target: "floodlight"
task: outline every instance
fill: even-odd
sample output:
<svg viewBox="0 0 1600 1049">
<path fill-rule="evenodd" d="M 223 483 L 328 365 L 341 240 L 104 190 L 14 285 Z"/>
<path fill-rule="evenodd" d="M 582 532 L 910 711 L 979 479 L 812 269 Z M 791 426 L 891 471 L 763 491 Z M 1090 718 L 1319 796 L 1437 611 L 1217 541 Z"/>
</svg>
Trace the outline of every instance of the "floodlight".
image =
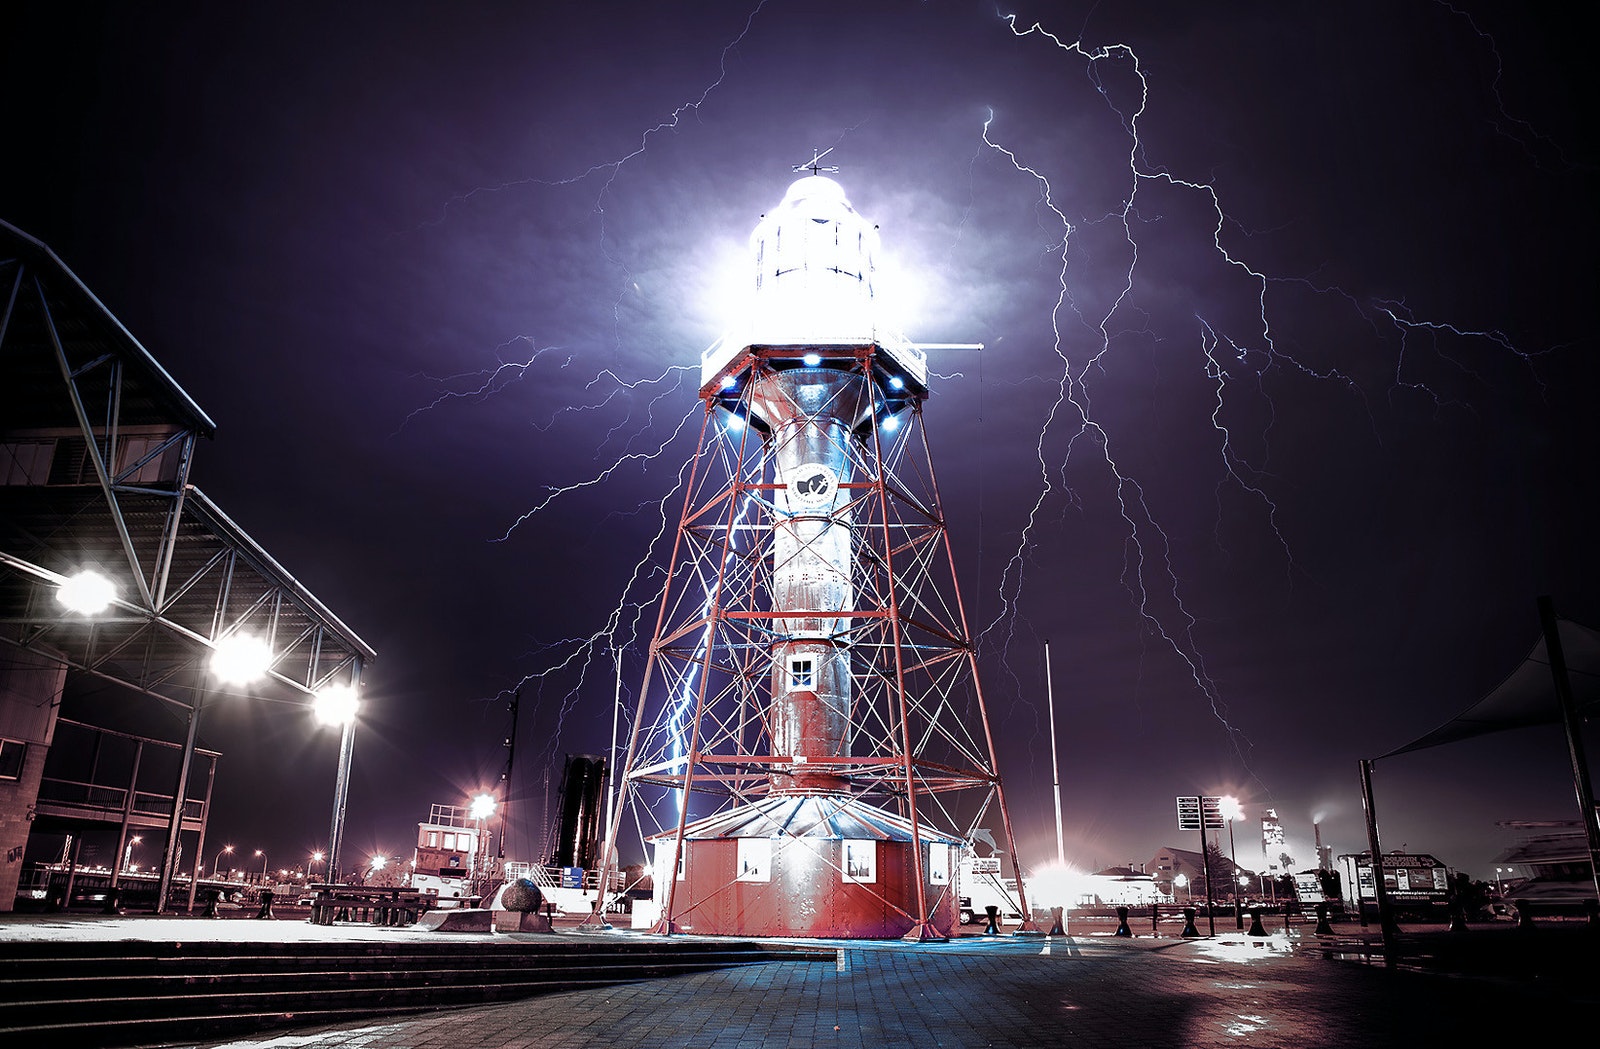
<svg viewBox="0 0 1600 1049">
<path fill-rule="evenodd" d="M 57 590 L 57 600 L 70 611 L 85 615 L 94 615 L 108 607 L 117 596 L 117 588 L 112 581 L 96 571 L 85 569 L 65 579 Z"/>
<path fill-rule="evenodd" d="M 273 662 L 273 654 L 270 645 L 261 638 L 249 634 L 235 633 L 214 641 L 210 668 L 219 681 L 232 684 L 247 684 L 264 676 Z"/>
<path fill-rule="evenodd" d="M 342 726 L 353 722 L 357 714 L 359 706 L 359 697 L 355 688 L 347 683 L 323 687 L 315 693 L 313 704 L 313 713 L 318 723 L 327 726 Z"/>
</svg>

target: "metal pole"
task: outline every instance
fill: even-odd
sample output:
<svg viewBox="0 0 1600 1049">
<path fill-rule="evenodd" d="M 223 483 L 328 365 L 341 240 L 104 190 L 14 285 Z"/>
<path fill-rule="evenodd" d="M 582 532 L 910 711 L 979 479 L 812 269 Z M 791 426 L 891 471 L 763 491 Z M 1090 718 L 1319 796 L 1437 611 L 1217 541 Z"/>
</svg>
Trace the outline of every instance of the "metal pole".
<svg viewBox="0 0 1600 1049">
<path fill-rule="evenodd" d="M 346 812 L 356 715 L 352 714 L 342 727 L 340 748 L 330 829 L 326 870 L 327 884 L 338 884 L 340 868 L 340 857 Z M 362 663 L 358 658 L 352 668 L 350 686 L 354 691 L 359 688 Z"/>
<path fill-rule="evenodd" d="M 1549 596 L 1542 596 L 1537 600 L 1554 686 L 1560 706 L 1573 771 L 1574 787 L 1584 825 L 1590 857 L 1591 876 L 1600 903 L 1600 814 L 1596 813 L 1594 792 L 1591 783 L 1576 709 L 1559 634 L 1558 622 Z"/>
<path fill-rule="evenodd" d="M 1371 773 L 1374 762 L 1370 759 L 1361 759 L 1362 795 L 1366 817 L 1368 838 L 1372 859 L 1375 898 L 1379 916 L 1380 930 L 1386 952 L 1393 947 L 1393 938 L 1399 931 L 1394 919 L 1383 873 L 1381 848 L 1375 812 Z M 1356 864 L 1357 884 L 1355 888 L 1358 910 L 1362 907 L 1359 883 L 1359 866 Z"/>
<path fill-rule="evenodd" d="M 1237 863 L 1233 824 L 1234 820 L 1230 817 L 1228 821 L 1228 829 L 1230 840 L 1230 861 L 1233 867 L 1232 888 L 1236 921 L 1236 928 L 1242 929 L 1242 904 L 1239 891 L 1239 869 Z"/>
<path fill-rule="evenodd" d="M 1215 937 L 1215 926 L 1213 910 L 1214 906 L 1213 897 L 1213 882 L 1209 862 L 1209 852 L 1205 824 L 1205 803 L 1202 797 L 1201 808 L 1200 832 L 1202 864 L 1206 887 L 1208 927 L 1210 936 Z"/>
<path fill-rule="evenodd" d="M 180 766 L 173 796 L 173 807 L 168 829 L 154 912 L 163 913 L 167 908 L 167 898 L 176 872 L 178 847 L 191 763 L 197 740 L 197 733 L 205 692 L 203 687 L 196 690 L 195 701 L 189 712 L 186 739 L 180 760 Z"/>
<path fill-rule="evenodd" d="M 614 812 L 615 770 L 616 743 L 621 702 L 622 675 L 622 654 L 620 649 L 614 649 L 615 683 L 612 726 L 607 761 L 606 806 L 606 826 L 609 832 Z"/>
<path fill-rule="evenodd" d="M 1044 650 L 1047 692 L 1047 703 L 1050 731 L 1055 812 L 1055 823 L 1058 864 L 1065 867 L 1062 807 L 1056 737 L 1056 727 L 1053 704 L 1053 692 L 1048 639 L 1044 643 Z"/>
</svg>

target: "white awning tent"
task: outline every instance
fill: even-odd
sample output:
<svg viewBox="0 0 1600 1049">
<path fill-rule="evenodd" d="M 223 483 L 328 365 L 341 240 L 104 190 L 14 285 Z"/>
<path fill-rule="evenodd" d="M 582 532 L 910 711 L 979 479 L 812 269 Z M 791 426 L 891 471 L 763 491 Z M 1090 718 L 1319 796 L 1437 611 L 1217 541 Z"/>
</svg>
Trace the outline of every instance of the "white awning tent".
<svg viewBox="0 0 1600 1049">
<path fill-rule="evenodd" d="M 1576 792 L 1585 829 L 1597 894 L 1600 898 L 1600 823 L 1579 728 L 1583 720 L 1600 712 L 1600 631 L 1557 617 L 1548 598 L 1538 599 L 1542 633 L 1527 655 L 1498 686 L 1438 728 L 1381 756 L 1387 758 L 1500 731 L 1550 724 L 1564 725 Z M 1374 856 L 1381 854 L 1370 774 L 1374 759 L 1363 759 L 1361 766 L 1370 847 Z M 1386 938 L 1394 928 L 1383 889 L 1383 879 L 1376 880 L 1380 917 Z"/>
</svg>

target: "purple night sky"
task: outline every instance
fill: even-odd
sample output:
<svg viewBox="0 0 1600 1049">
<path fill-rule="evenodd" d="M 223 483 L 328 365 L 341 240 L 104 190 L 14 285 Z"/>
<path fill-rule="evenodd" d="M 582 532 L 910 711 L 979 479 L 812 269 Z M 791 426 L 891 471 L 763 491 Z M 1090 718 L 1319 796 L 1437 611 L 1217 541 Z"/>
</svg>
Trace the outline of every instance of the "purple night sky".
<svg viewBox="0 0 1600 1049">
<path fill-rule="evenodd" d="M 937 353 L 926 416 L 1025 863 L 1055 853 L 1043 644 L 1050 642 L 1069 858 L 1092 869 L 1193 845 L 1174 829 L 1173 796 L 1236 793 L 1252 817 L 1238 828 L 1240 863 L 1260 867 L 1254 813 L 1276 807 L 1299 865 L 1312 866 L 1312 819 L 1337 854 L 1364 849 L 1357 764 L 1434 728 L 1498 683 L 1536 640 L 1541 593 L 1566 617 L 1600 626 L 1593 534 L 1595 166 L 1577 33 L 1537 16 L 1481 3 L 1029 4 L 1009 20 L 979 1 L 723 3 L 268 5 L 23 3 L 0 43 L 7 110 L 0 216 L 51 247 L 220 425 L 192 479 L 377 650 L 356 745 L 346 849 L 408 854 L 416 821 L 499 777 L 508 691 L 524 682 L 509 854 L 533 859 L 548 767 L 553 791 L 564 754 L 604 751 L 612 723 L 611 643 L 625 647 L 624 692 L 637 689 L 659 578 L 630 583 L 693 444 L 699 353 L 720 335 L 751 229 L 818 148 L 861 213 L 879 226 L 913 340 L 986 343 L 983 353 Z M 1379 762 L 1377 782 L 1384 847 L 1428 851 L 1482 879 L 1515 836 L 1498 819 L 1576 819 L 1566 749 L 1552 725 Z M 224 751 L 210 841 L 301 857 L 326 839 L 337 744 L 286 706 L 240 699 L 207 707 L 202 744 Z M 623 629 L 585 650 L 621 606 Z"/>
</svg>

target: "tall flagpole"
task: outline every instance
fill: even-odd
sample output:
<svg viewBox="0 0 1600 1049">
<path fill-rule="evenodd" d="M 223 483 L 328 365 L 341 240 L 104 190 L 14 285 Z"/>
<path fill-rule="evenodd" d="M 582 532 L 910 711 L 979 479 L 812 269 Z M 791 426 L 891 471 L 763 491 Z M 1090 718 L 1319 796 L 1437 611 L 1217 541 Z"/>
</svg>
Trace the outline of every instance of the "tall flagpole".
<svg viewBox="0 0 1600 1049">
<path fill-rule="evenodd" d="M 1056 728 L 1053 704 L 1053 686 L 1051 680 L 1049 645 L 1048 639 L 1044 644 L 1048 714 L 1050 725 L 1050 730 L 1055 811 L 1055 824 L 1057 844 L 1057 858 L 1060 865 L 1065 866 L 1062 808 L 1056 738 Z"/>
</svg>

